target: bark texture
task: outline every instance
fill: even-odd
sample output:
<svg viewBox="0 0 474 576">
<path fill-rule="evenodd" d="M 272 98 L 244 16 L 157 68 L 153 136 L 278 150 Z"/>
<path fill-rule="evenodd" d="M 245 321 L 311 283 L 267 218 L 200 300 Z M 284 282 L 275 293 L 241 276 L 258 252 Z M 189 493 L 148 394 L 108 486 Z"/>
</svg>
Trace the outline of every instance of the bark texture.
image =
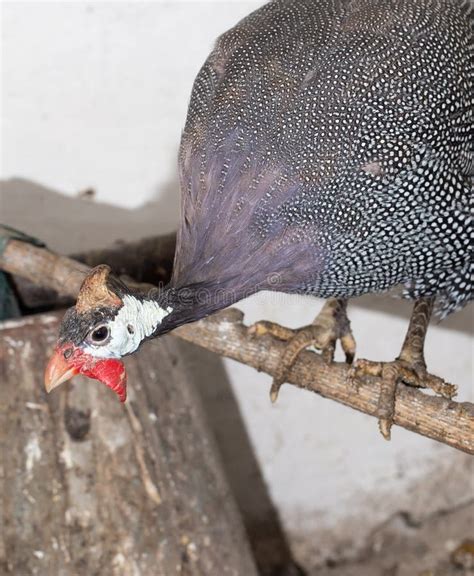
<svg viewBox="0 0 474 576">
<path fill-rule="evenodd" d="M 83 272 L 82 264 L 93 267 L 99 264 L 109 264 L 116 274 L 127 276 L 140 283 L 149 283 L 155 286 L 167 283 L 171 277 L 176 241 L 175 233 L 167 235 L 142 239 L 136 242 L 123 242 L 106 249 L 99 249 L 83 253 L 75 254 L 72 259 L 79 262 L 75 271 Z M 13 277 L 17 295 L 25 309 L 50 309 L 70 305 L 73 298 L 68 292 L 63 290 L 63 278 L 59 277 L 60 283 L 53 283 L 50 287 L 40 286 L 30 274 L 28 279 L 21 275 Z M 49 256 L 53 253 L 46 251 L 39 251 L 33 253 L 29 250 L 32 246 L 16 240 L 10 240 L 8 245 L 6 254 L 0 256 L 8 261 L 10 266 L 17 266 L 16 261 L 26 255 L 31 263 L 34 271 L 39 264 L 47 272 L 52 270 L 54 275 L 55 260 Z M 30 255 L 35 262 L 31 262 Z"/>
<path fill-rule="evenodd" d="M 474 454 L 474 404 L 467 402 L 461 403 L 436 396 L 432 396 L 410 386 L 399 384 L 395 408 L 394 423 L 407 429 L 436 440 L 468 453 Z M 243 323 L 243 314 L 233 307 L 227 310 L 190 325 L 180 327 L 173 332 L 176 336 L 219 354 L 246 364 L 274 376 L 277 372 L 280 359 L 286 344 L 269 335 L 255 338 L 248 335 L 248 329 Z M 326 364 L 318 353 L 303 350 L 287 377 L 289 383 L 331 399 L 378 418 L 378 402 L 380 394 L 381 378 L 365 376 L 358 389 L 348 383 L 348 365 L 344 363 Z"/>
<path fill-rule="evenodd" d="M 449 445 L 474 455 L 474 404 L 466 402 L 461 403 L 429 395 L 418 390 L 399 384 L 394 417 L 394 423 L 405 428 Z M 285 345 L 269 335 L 256 338 L 249 334 L 242 322 L 242 314 L 237 310 L 232 309 L 193 324 L 176 329 L 173 334 L 214 352 L 242 362 L 274 376 Z M 327 366 L 317 354 L 303 351 L 287 377 L 289 383 L 315 392 L 373 416 L 378 416 L 378 403 L 381 387 L 381 378 L 366 376 L 357 390 L 348 384 L 347 365 L 336 363 Z M 61 295 L 76 296 L 88 268 L 72 259 L 54 254 L 43 248 L 39 248 L 13 239 L 0 257 L 0 267 L 11 273 L 20 275 L 46 287 L 53 288 Z"/>
<path fill-rule="evenodd" d="M 225 477 L 197 395 L 178 349 L 180 343 L 169 336 L 147 346 L 136 356 L 125 359 L 131 383 L 129 401 L 125 406 L 120 404 L 113 393 L 97 383 L 79 378 L 56 394 L 46 395 L 42 383 L 42 370 L 56 338 L 60 314 L 47 314 L 5 323 L 0 329 L 0 359 L 2 398 L 0 413 L 0 573 L 20 575 L 30 574 L 68 576 L 75 574 L 124 576 L 219 575 L 253 576 L 256 570 L 241 520 Z"/>
</svg>

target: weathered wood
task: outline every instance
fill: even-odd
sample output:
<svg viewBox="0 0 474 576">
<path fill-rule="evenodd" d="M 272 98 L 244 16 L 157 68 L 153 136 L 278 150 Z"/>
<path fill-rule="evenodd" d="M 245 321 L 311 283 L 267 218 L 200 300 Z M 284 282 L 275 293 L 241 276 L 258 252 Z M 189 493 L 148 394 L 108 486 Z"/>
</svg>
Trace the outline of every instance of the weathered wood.
<svg viewBox="0 0 474 576">
<path fill-rule="evenodd" d="M 0 329 L 1 406 L 0 415 L 0 487 L 1 493 L 0 526 L 0 573 L 20 575 L 53 575 L 170 576 L 174 574 L 253 576 L 256 571 L 242 523 L 226 480 L 197 395 L 189 378 L 175 339 L 166 337 L 143 348 L 138 355 L 126 359 L 131 386 L 127 405 L 120 405 L 111 391 L 97 383 L 78 378 L 59 393 L 46 396 L 42 383 L 42 370 L 56 338 L 60 315 L 48 314 L 5 323 Z"/>
<path fill-rule="evenodd" d="M 433 396 L 400 384 L 395 411 L 394 423 L 407 429 L 474 455 L 474 405 L 468 402 L 460 403 Z M 252 366 L 273 376 L 285 345 L 270 336 L 254 338 L 248 334 L 238 310 L 231 310 L 190 325 L 181 327 L 172 333 L 177 336 L 214 352 Z M 376 416 L 381 383 L 380 378 L 366 377 L 357 391 L 347 383 L 347 366 L 339 363 L 327 366 L 318 355 L 310 352 L 303 352 L 289 373 L 288 382 L 344 404 L 369 415 Z M 60 280 L 66 278 L 67 282 L 62 287 L 62 293 L 76 296 L 85 273 L 84 268 L 77 269 L 78 263 L 71 259 L 50 253 L 46 250 L 11 240 L 0 259 L 0 267 L 9 272 L 24 276 L 44 286 L 60 287 Z M 41 261 L 46 261 L 48 272 L 44 271 Z"/>
<path fill-rule="evenodd" d="M 107 264 L 112 267 L 115 273 L 133 278 L 137 282 L 157 285 L 167 283 L 171 276 L 176 240 L 175 233 L 161 236 L 145 238 L 135 242 L 122 242 L 111 247 L 77 254 L 68 260 L 68 264 L 77 261 L 92 267 L 98 264 Z M 11 270 L 23 265 L 17 262 L 26 255 L 33 267 L 28 273 L 29 279 L 14 274 L 13 279 L 19 297 L 23 306 L 28 309 L 38 309 L 42 310 L 56 308 L 70 304 L 72 299 L 70 295 L 62 290 L 63 277 L 59 279 L 62 284 L 54 283 L 52 288 L 40 286 L 34 280 L 34 272 L 37 266 L 45 267 L 46 274 L 52 269 L 54 274 L 55 265 L 62 263 L 50 257 L 52 253 L 24 243 L 20 241 L 10 240 L 6 253 L 0 257 L 7 261 Z"/>
<path fill-rule="evenodd" d="M 18 240 L 10 240 L 0 257 L 0 268 L 14 275 L 20 276 L 41 286 L 55 291 L 59 298 L 67 298 L 75 295 L 90 267 L 75 260 L 55 254 L 47 249 L 38 247 Z"/>
<path fill-rule="evenodd" d="M 474 454 L 474 405 L 469 402 L 460 403 L 437 396 L 432 396 L 410 386 L 399 384 L 395 409 L 394 423 L 407 429 L 446 444 L 470 454 Z M 243 323 L 243 314 L 235 308 L 231 308 L 201 321 L 175 329 L 173 334 L 187 341 L 192 342 L 216 353 L 246 364 L 274 376 L 285 345 L 284 343 L 268 335 L 257 337 L 249 336 L 247 327 Z M 334 400 L 364 413 L 377 417 L 378 403 L 381 382 L 380 378 L 366 377 L 357 389 L 347 382 L 348 366 L 344 363 L 326 364 L 319 354 L 309 351 L 303 351 L 288 375 L 288 383 Z"/>
</svg>

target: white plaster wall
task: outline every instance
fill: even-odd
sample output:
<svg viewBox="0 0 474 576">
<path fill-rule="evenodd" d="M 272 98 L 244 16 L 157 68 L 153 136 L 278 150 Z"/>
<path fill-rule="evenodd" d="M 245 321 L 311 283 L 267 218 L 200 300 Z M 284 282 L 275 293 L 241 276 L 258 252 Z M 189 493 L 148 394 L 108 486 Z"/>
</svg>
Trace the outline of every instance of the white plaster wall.
<svg viewBox="0 0 474 576">
<path fill-rule="evenodd" d="M 2 4 L 1 109 L 1 177 L 6 180 L 0 199 L 0 219 L 43 237 L 56 250 L 69 251 L 109 244 L 117 238 L 134 238 L 175 229 L 178 212 L 176 154 L 193 79 L 219 33 L 224 31 L 262 2 L 67 2 L 47 3 L 6 2 Z M 228 372 L 268 486 L 301 555 L 317 556 L 326 541 L 335 547 L 332 530 L 337 525 L 339 539 L 362 540 L 372 528 L 398 510 L 407 509 L 420 515 L 472 496 L 473 488 L 466 457 L 443 446 L 395 427 L 391 444 L 380 437 L 375 420 L 311 394 L 283 387 L 276 407 L 268 401 L 269 378 L 235 362 L 226 361 Z M 430 370 L 460 385 L 460 399 L 472 399 L 472 340 L 469 331 L 473 319 L 465 312 L 430 330 L 426 355 Z M 392 359 L 398 352 L 407 324 L 408 304 L 401 302 L 382 303 L 371 311 L 372 298 L 352 307 L 351 316 L 360 355 L 374 359 Z M 308 324 L 322 304 L 315 299 L 261 295 L 241 304 L 250 322 L 264 317 L 292 326 Z M 78 210 L 76 221 L 61 197 L 53 195 L 53 201 L 31 182 L 70 197 L 91 186 L 97 191 L 97 210 Z M 27 185 L 11 178 L 24 178 L 33 190 L 30 205 L 21 190 Z M 381 306 L 395 310 L 395 314 L 378 311 Z M 313 546 L 303 537 L 311 531 Z"/>
</svg>

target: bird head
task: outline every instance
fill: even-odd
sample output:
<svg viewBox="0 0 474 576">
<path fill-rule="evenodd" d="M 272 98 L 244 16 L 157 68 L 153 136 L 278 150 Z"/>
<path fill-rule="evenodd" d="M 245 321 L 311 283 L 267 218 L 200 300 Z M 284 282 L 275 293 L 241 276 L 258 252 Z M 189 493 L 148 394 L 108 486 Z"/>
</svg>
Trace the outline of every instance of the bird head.
<svg viewBox="0 0 474 576">
<path fill-rule="evenodd" d="M 141 342 L 151 336 L 160 322 L 172 309 L 164 310 L 153 300 L 147 300 L 131 293 L 125 285 L 112 274 L 109 266 L 101 265 L 93 269 L 84 280 L 75 306 L 67 311 L 62 322 L 56 347 L 45 371 L 45 388 L 49 392 L 78 373 L 93 379 L 97 379 L 116 392 L 123 403 L 126 399 L 126 370 L 120 359 L 124 356 L 132 353 L 140 346 Z"/>
</svg>

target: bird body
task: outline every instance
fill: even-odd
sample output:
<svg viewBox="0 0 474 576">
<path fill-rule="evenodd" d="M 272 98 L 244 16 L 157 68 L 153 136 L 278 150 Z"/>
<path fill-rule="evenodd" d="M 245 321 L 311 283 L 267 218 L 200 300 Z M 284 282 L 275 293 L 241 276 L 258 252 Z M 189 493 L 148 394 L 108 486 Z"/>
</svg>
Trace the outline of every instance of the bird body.
<svg viewBox="0 0 474 576">
<path fill-rule="evenodd" d="M 174 287 L 199 285 L 230 290 L 239 298 L 262 288 L 294 293 L 310 293 L 322 297 L 351 297 L 404 284 L 410 297 L 437 295 L 441 316 L 461 307 L 470 297 L 470 229 L 473 113 L 472 23 L 466 3 L 447 0 L 400 0 L 396 2 L 328 0 L 275 0 L 252 14 L 220 38 L 195 81 L 180 153 L 182 210 L 173 280 Z"/>
<path fill-rule="evenodd" d="M 169 287 L 146 297 L 131 293 L 102 267 L 87 280 L 78 303 L 65 317 L 59 340 L 60 367 L 50 365 L 47 381 L 57 383 L 67 371 L 69 349 L 72 359 L 87 352 L 89 359 L 117 358 L 135 351 L 141 342 L 207 315 L 261 289 L 346 299 L 366 293 L 384 291 L 401 284 L 410 298 L 435 298 L 440 317 L 460 308 L 471 298 L 471 210 L 473 163 L 473 88 L 474 54 L 472 4 L 463 0 L 272 0 L 221 37 L 195 80 L 179 155 L 179 168 L 182 208 L 173 276 Z"/>
</svg>

